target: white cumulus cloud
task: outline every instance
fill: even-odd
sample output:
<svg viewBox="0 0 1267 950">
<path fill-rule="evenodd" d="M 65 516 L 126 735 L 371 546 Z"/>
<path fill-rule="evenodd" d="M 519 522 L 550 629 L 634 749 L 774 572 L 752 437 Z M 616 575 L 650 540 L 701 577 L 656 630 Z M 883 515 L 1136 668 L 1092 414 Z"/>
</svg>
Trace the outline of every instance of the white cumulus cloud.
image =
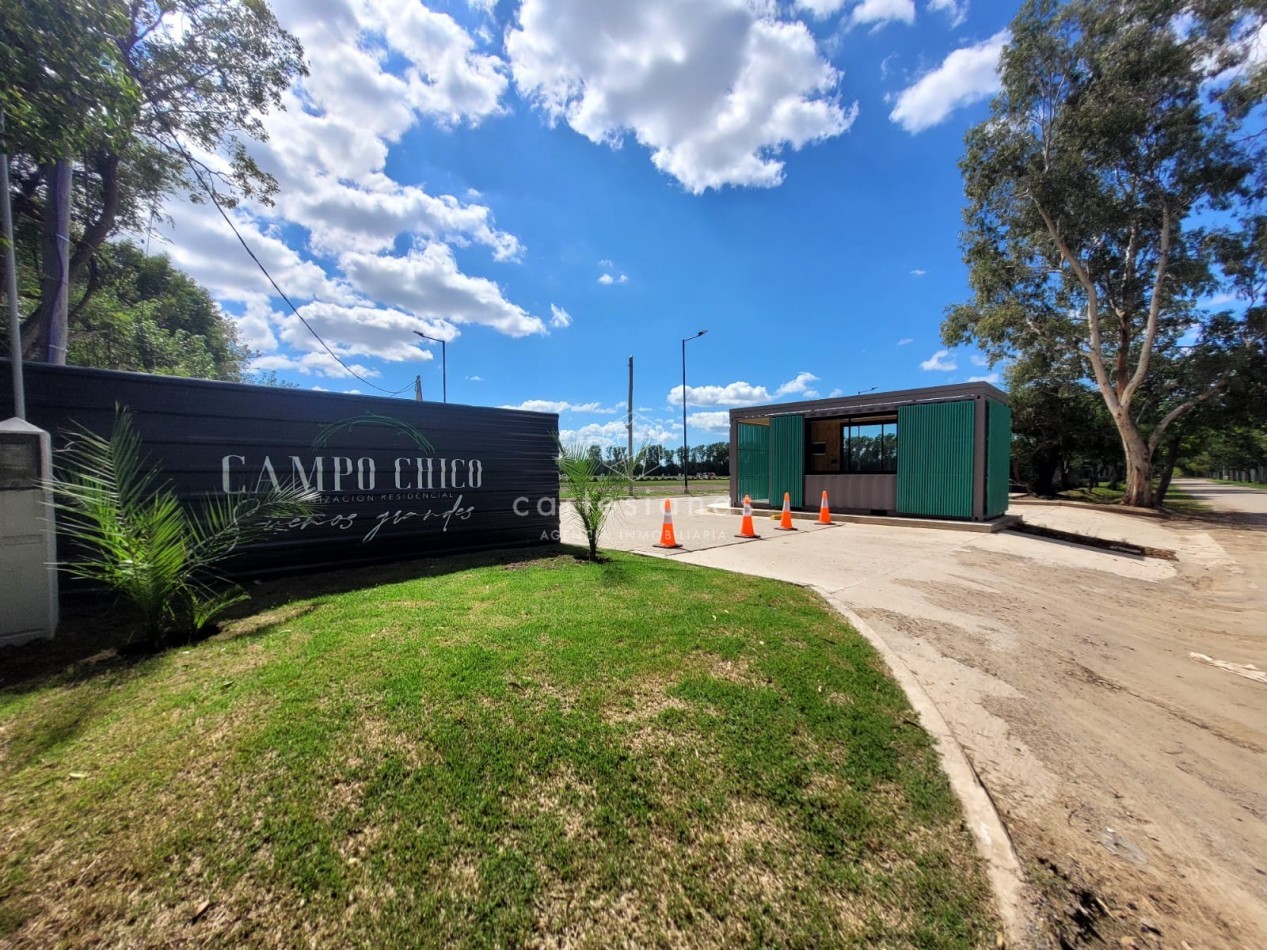
<svg viewBox="0 0 1267 950">
<path fill-rule="evenodd" d="M 326 351 L 309 329 L 314 330 L 326 344 L 343 358 L 351 356 L 373 356 L 393 362 L 430 360 L 434 357 L 414 331 L 419 330 L 436 339 L 452 340 L 457 334 L 455 327 L 439 322 L 429 323 L 396 309 L 367 306 L 348 306 L 332 303 L 314 301 L 298 307 L 299 316 L 289 313 L 275 315 L 278 338 L 296 350 L 318 353 Z"/>
<path fill-rule="evenodd" d="M 794 379 L 779 386 L 775 392 L 775 397 L 793 394 L 803 395 L 807 400 L 817 397 L 817 392 L 809 387 L 810 383 L 816 382 L 819 378 L 810 372 L 801 372 Z"/>
<path fill-rule="evenodd" d="M 700 429 L 711 432 L 729 433 L 729 411 L 723 410 L 721 411 L 713 411 L 692 413 L 688 415 L 688 428 L 693 432 Z"/>
<path fill-rule="evenodd" d="M 793 379 L 778 386 L 773 393 L 765 386 L 751 384 L 745 381 L 738 381 L 723 385 L 688 386 L 686 392 L 688 405 L 705 407 L 714 406 L 747 406 L 770 402 L 779 397 L 787 395 L 801 395 L 807 398 L 814 398 L 819 394 L 808 387 L 819 378 L 809 372 L 801 372 Z M 682 386 L 672 387 L 665 400 L 670 405 L 680 405 L 682 401 Z"/>
<path fill-rule="evenodd" d="M 389 48 L 407 58 L 409 65 L 405 72 L 409 103 L 415 108 L 447 124 L 454 124 L 464 121 L 473 123 L 500 110 L 499 100 L 507 85 L 504 63 L 498 56 L 477 52 L 475 40 L 448 14 L 433 11 L 416 0 L 365 0 L 370 22 L 377 27 Z"/>
<path fill-rule="evenodd" d="M 771 397 L 769 390 L 763 386 L 754 386 L 744 381 L 736 381 L 723 386 L 709 385 L 696 387 L 688 386 L 686 392 L 688 404 L 698 406 L 741 406 L 754 405 L 770 401 Z M 672 387 L 665 399 L 670 406 L 680 404 L 682 400 L 682 386 Z"/>
<path fill-rule="evenodd" d="M 929 11 L 934 11 L 944 14 L 950 21 L 952 27 L 960 26 L 966 19 L 970 0 L 929 0 L 927 7 Z"/>
<path fill-rule="evenodd" d="M 611 421 L 603 423 L 590 423 L 577 428 L 560 428 L 560 441 L 567 445 L 578 444 L 585 446 L 596 444 L 602 447 L 627 445 L 627 430 L 625 421 Z M 658 420 L 636 418 L 634 428 L 634 448 L 647 445 L 680 443 L 681 435 L 680 421 L 675 423 Z"/>
<path fill-rule="evenodd" d="M 803 22 L 778 18 L 775 4 L 754 4 L 744 0 L 700 0 L 686 5 L 675 0 L 524 0 L 506 42 L 516 87 L 553 122 L 562 121 L 595 143 L 617 146 L 630 134 L 651 153 L 653 163 L 693 193 L 730 185 L 770 187 L 783 181 L 782 152 L 842 134 L 854 122 L 856 106 L 842 106 L 836 95 L 840 74 L 819 52 L 813 36 Z"/>
<path fill-rule="evenodd" d="M 462 246 L 474 243 L 488 247 L 496 260 L 517 260 L 523 251 L 518 238 L 494 227 L 491 210 L 483 205 L 463 203 L 452 195 L 433 196 L 417 186 L 401 185 L 380 173 L 366 174 L 356 186 L 319 173 L 310 174 L 302 184 L 288 178 L 277 203 L 278 212 L 309 229 L 313 247 L 330 255 L 349 250 L 390 251 L 399 235 L 406 234 L 446 241 Z"/>
<path fill-rule="evenodd" d="M 565 328 L 572 325 L 573 320 L 570 314 L 564 309 L 551 303 L 551 315 L 550 326 L 558 328 Z"/>
<path fill-rule="evenodd" d="M 909 25 L 914 23 L 916 14 L 914 0 L 864 0 L 853 8 L 850 14 L 850 21 L 855 24 L 873 24 L 882 25 L 889 22 L 901 22 Z"/>
<path fill-rule="evenodd" d="M 256 371 L 283 370 L 296 372 L 306 375 L 314 374 L 330 378 L 351 378 L 353 373 L 361 377 L 371 378 L 381 376 L 379 372 L 357 363 L 341 363 L 328 353 L 323 351 L 308 353 L 300 357 L 293 357 L 281 354 L 274 354 L 258 358 L 252 362 L 251 368 Z"/>
<path fill-rule="evenodd" d="M 479 247 L 495 261 L 518 262 L 524 251 L 517 237 L 499 228 L 477 190 L 460 188 L 464 198 L 432 193 L 421 183 L 397 180 L 388 170 L 388 152 L 418 123 L 473 126 L 505 111 L 501 101 L 509 85 L 509 69 L 495 48 L 448 15 L 418 0 L 272 0 L 279 23 L 301 39 L 312 71 L 283 95 L 284 109 L 265 116 L 269 141 L 247 143 L 251 156 L 280 183 L 274 207 L 245 200 L 228 214 L 275 281 L 341 356 L 356 355 L 396 361 L 430 358 L 410 337 L 409 326 L 454 329 L 452 324 L 479 324 L 513 336 L 545 332 L 544 322 L 509 300 L 494 281 L 462 271 L 454 258 L 453 247 Z M 175 264 L 208 288 L 234 318 L 248 344 L 301 372 L 321 372 L 322 348 L 287 310 L 212 207 L 174 200 L 165 207 L 172 221 L 155 232 Z M 223 168 L 224 157 L 199 154 L 198 159 Z"/>
<path fill-rule="evenodd" d="M 929 358 L 920 363 L 920 368 L 925 371 L 934 371 L 949 372 L 954 371 L 958 368 L 958 364 L 950 354 L 949 350 L 943 349 L 936 352 Z"/>
<path fill-rule="evenodd" d="M 796 7 L 809 13 L 816 18 L 825 19 L 839 12 L 849 0 L 796 0 Z"/>
<path fill-rule="evenodd" d="M 560 413 L 564 412 L 610 414 L 615 410 L 603 407 L 599 402 L 591 402 L 580 404 L 575 404 L 565 401 L 530 399 L 515 405 L 503 405 L 499 408 L 539 412 Z"/>
<path fill-rule="evenodd" d="M 451 249 L 444 244 L 428 244 L 420 251 L 416 249 L 403 256 L 348 253 L 340 257 L 340 264 L 351 282 L 362 292 L 376 299 L 423 317 L 457 323 L 489 326 L 513 338 L 547 331 L 542 320 L 507 300 L 496 283 L 485 278 L 466 275 L 459 270 Z"/>
<path fill-rule="evenodd" d="M 997 71 L 1000 56 L 1010 37 L 1008 30 L 1003 30 L 983 42 L 951 52 L 939 67 L 928 73 L 898 95 L 896 103 L 889 118 L 910 133 L 916 133 L 941 123 L 956 109 L 986 99 L 1000 89 L 1000 82 Z"/>
</svg>

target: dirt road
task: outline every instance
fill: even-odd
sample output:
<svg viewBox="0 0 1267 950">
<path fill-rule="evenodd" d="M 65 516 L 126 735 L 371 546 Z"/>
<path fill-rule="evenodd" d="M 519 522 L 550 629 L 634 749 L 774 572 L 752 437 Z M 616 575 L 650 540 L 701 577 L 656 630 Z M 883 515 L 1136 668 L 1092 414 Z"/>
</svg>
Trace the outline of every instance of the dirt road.
<svg viewBox="0 0 1267 950">
<path fill-rule="evenodd" d="M 1267 491 L 1249 488 L 1202 479 L 1181 478 L 1174 481 L 1175 487 L 1202 502 L 1218 510 L 1243 515 L 1267 515 Z M 1254 523 L 1257 519 L 1240 518 L 1241 523 Z"/>
<path fill-rule="evenodd" d="M 1144 576 L 1111 569 L 1150 565 L 1123 555 L 1094 555 L 1081 565 L 972 547 L 930 570 L 858 593 L 861 611 L 915 668 L 994 798 L 1024 862 L 1051 939 L 1070 945 L 1132 938 L 1134 946 L 1259 947 L 1267 934 L 1267 685 L 1192 657 L 1198 653 L 1214 662 L 1267 668 L 1267 535 L 1262 527 L 1184 523 L 1119 525 L 1116 534 L 1177 550 L 1171 576 Z"/>
<path fill-rule="evenodd" d="M 1156 519 L 1103 510 L 1028 505 L 1015 509 L 1031 522 L 1175 551 L 1175 561 L 1108 552 L 1008 532 L 992 535 L 853 524 L 781 534 L 764 529 L 761 541 L 735 543 L 731 517 L 683 511 L 678 531 L 697 541 L 678 557 L 696 563 L 816 585 L 860 614 L 909 667 L 936 705 L 993 798 L 1024 863 L 1041 928 L 1035 942 L 1049 946 L 1256 947 L 1267 945 L 1267 689 L 1244 664 L 1267 670 L 1267 516 L 1224 514 L 1198 519 Z M 647 550 L 658 522 L 639 516 L 622 524 L 613 545 Z"/>
</svg>

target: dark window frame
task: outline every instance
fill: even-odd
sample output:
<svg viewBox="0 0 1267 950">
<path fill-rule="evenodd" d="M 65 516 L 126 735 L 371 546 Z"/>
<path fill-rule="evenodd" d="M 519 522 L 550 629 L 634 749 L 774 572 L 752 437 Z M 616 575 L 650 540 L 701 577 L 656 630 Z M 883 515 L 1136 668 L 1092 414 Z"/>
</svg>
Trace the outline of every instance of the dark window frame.
<svg viewBox="0 0 1267 950">
<path fill-rule="evenodd" d="M 806 475 L 861 474 L 895 475 L 898 471 L 899 459 L 896 453 L 897 421 L 896 412 L 870 415 L 810 418 L 806 420 L 807 432 L 804 470 Z M 851 431 L 865 426 L 880 426 L 881 469 L 870 471 L 859 471 L 854 464 L 855 457 Z M 834 423 L 836 444 L 841 446 L 839 466 L 825 469 L 822 465 L 824 453 L 811 451 L 811 447 L 822 444 L 822 440 L 811 441 L 809 428 L 817 424 L 820 428 L 825 423 Z"/>
</svg>

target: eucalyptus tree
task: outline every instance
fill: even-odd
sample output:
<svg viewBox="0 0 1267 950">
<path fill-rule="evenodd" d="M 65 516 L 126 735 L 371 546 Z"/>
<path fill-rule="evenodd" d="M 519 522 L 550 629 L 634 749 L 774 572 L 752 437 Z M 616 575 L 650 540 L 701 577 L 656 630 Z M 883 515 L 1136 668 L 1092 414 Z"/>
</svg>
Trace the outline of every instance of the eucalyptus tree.
<svg viewBox="0 0 1267 950">
<path fill-rule="evenodd" d="M 1125 452 L 1126 504 L 1154 506 L 1153 455 L 1169 427 L 1196 406 L 1218 395 L 1247 361 L 1262 360 L 1261 288 L 1237 277 L 1237 270 L 1253 252 L 1253 235 L 1263 196 L 1263 69 L 1257 45 L 1267 9 L 1265 0 L 1233 4 L 1224 0 L 1027 0 L 1014 22 L 1000 64 L 1001 90 L 992 101 L 990 118 L 969 131 L 961 164 L 967 200 L 963 245 L 973 296 L 949 310 L 941 332 L 947 344 L 977 343 L 995 360 L 1043 350 L 1065 354 L 1098 389 Z M 1210 302 L 1240 297 L 1236 307 L 1219 309 Z"/>
</svg>

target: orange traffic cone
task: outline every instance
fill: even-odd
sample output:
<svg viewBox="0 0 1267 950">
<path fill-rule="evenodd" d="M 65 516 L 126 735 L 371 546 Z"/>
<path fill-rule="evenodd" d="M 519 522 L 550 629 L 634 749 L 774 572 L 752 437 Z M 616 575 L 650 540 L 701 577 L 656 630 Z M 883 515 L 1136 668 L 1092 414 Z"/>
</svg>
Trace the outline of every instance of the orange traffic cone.
<svg viewBox="0 0 1267 950">
<path fill-rule="evenodd" d="M 831 520 L 827 492 L 823 490 L 821 496 L 819 517 L 816 523 L 825 526 L 835 526 Z"/>
<path fill-rule="evenodd" d="M 735 536 L 741 538 L 756 539 L 762 537 L 756 533 L 754 528 L 752 508 L 749 495 L 745 495 L 743 502 L 743 513 L 740 533 Z"/>
<path fill-rule="evenodd" d="M 793 525 L 792 521 L 790 503 L 790 493 L 785 492 L 782 513 L 780 523 L 775 530 L 793 531 L 798 529 Z"/>
<path fill-rule="evenodd" d="M 673 549 L 682 547 L 682 545 L 676 542 L 673 528 L 671 504 L 667 498 L 664 502 L 664 510 L 662 530 L 660 542 L 653 546 L 659 548 L 666 548 Z"/>
</svg>

